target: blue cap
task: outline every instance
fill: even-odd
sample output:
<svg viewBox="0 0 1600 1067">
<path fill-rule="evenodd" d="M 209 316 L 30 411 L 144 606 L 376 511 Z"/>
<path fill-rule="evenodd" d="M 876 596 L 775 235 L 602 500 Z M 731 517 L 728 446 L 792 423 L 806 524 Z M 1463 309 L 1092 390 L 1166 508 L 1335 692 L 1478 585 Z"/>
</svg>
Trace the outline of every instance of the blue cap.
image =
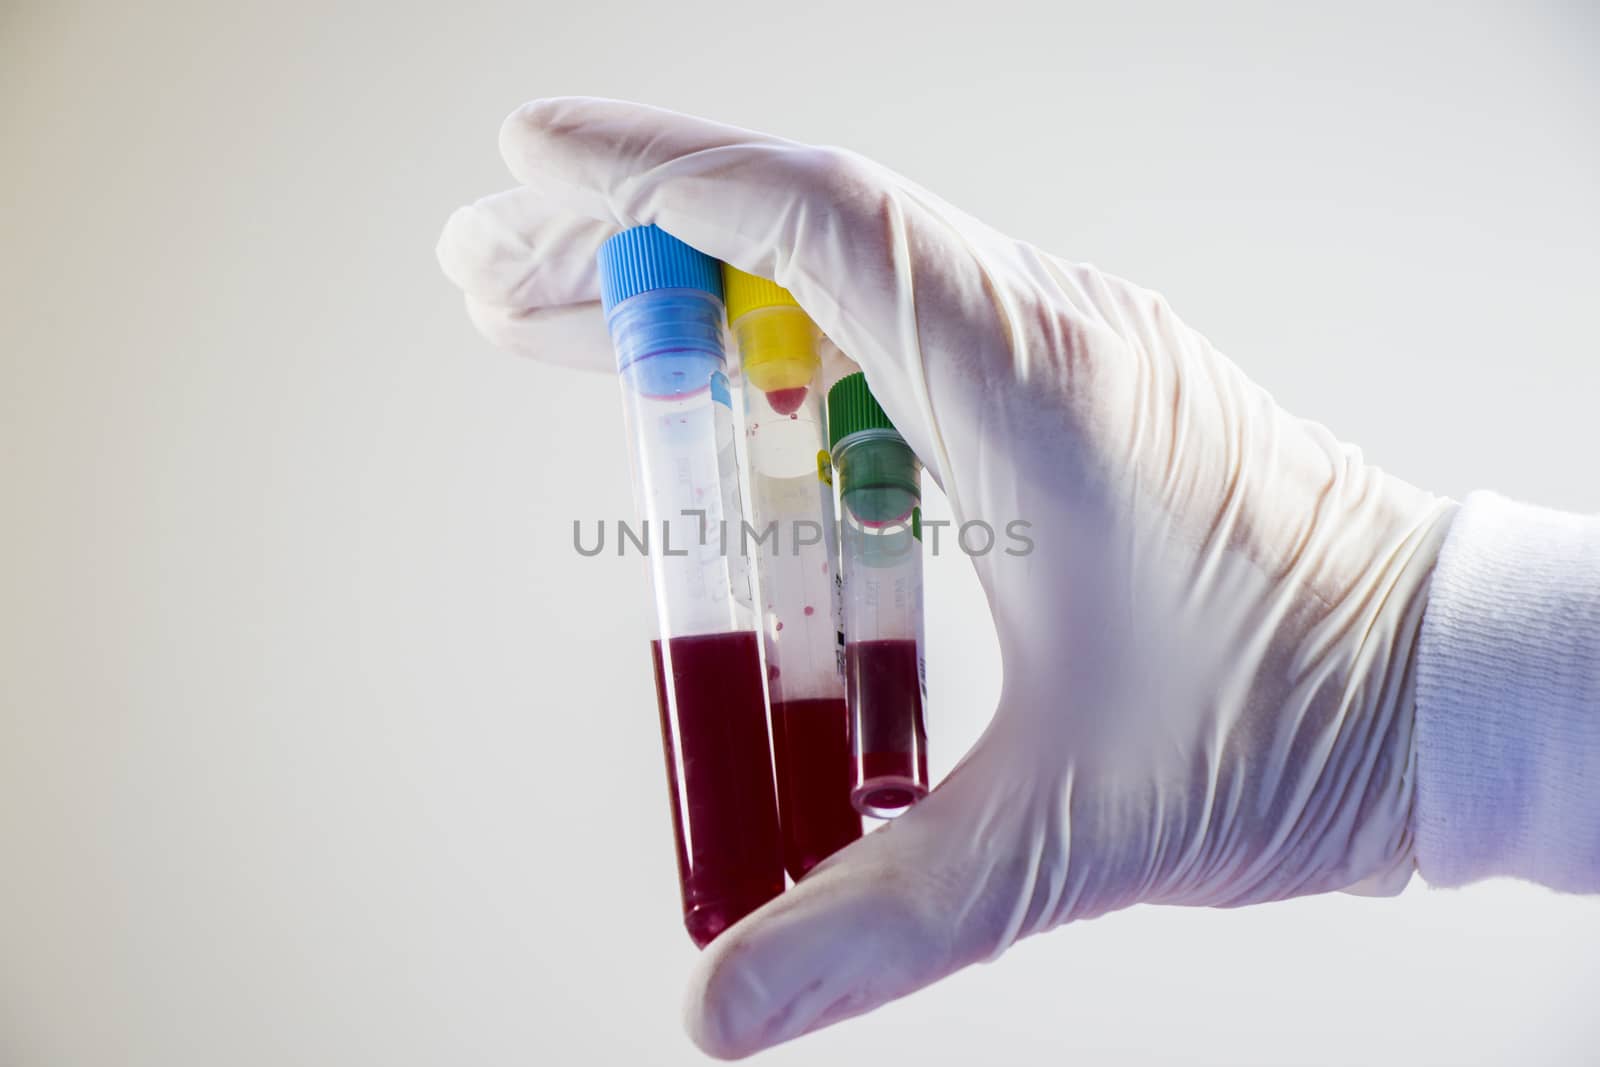
<svg viewBox="0 0 1600 1067">
<path fill-rule="evenodd" d="M 602 305 L 607 314 L 618 304 L 631 297 L 652 290 L 674 288 L 702 290 L 722 300 L 721 274 L 718 262 L 664 232 L 654 225 L 629 228 L 614 235 L 602 244 L 597 255 L 600 276 Z"/>
</svg>

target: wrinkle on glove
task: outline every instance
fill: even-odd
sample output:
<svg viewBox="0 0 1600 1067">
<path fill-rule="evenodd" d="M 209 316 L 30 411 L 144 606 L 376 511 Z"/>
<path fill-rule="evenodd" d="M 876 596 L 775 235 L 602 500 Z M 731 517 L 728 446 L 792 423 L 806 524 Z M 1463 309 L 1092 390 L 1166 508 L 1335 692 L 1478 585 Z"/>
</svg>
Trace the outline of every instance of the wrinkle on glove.
<svg viewBox="0 0 1600 1067">
<path fill-rule="evenodd" d="M 1151 292 L 1000 234 L 916 185 L 861 157 L 628 103 L 563 98 L 528 104 L 506 120 L 500 145 L 522 188 L 463 209 L 446 225 L 439 256 L 493 339 L 539 358 L 609 367 L 604 340 L 580 356 L 542 347 L 537 325 L 576 307 L 601 322 L 588 281 L 597 244 L 616 227 L 652 223 L 709 254 L 787 287 L 837 347 L 860 363 L 876 396 L 944 489 L 959 521 L 1028 522 L 1034 551 L 974 558 L 1001 641 L 1005 686 L 990 728 L 945 782 L 909 813 L 830 858 L 791 890 L 728 930 L 702 954 L 689 988 L 687 1028 L 706 1052 L 737 1058 L 878 1006 L 1052 927 L 1140 902 L 1232 906 L 1353 887 L 1395 892 L 1412 871 L 1413 653 L 1430 576 L 1455 506 L 1387 475 L 1320 426 L 1292 417 Z"/>
</svg>

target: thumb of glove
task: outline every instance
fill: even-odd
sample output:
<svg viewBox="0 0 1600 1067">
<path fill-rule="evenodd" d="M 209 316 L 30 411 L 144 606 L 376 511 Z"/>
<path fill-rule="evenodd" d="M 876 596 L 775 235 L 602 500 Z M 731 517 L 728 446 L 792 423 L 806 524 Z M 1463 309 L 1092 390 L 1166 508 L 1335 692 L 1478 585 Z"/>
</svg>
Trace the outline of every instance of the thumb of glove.
<svg viewBox="0 0 1600 1067">
<path fill-rule="evenodd" d="M 1030 844 L 1025 827 L 1042 824 L 1027 813 L 1032 797 L 1024 788 L 1005 785 L 1017 768 L 996 743 L 984 740 L 932 794 L 906 814 L 826 860 L 788 892 L 729 929 L 701 955 L 690 981 L 685 1018 L 690 1036 L 708 1055 L 735 1059 L 873 1009 L 922 988 L 970 964 L 989 958 L 1026 932 L 1036 872 L 1042 869 L 1043 834 Z"/>
</svg>

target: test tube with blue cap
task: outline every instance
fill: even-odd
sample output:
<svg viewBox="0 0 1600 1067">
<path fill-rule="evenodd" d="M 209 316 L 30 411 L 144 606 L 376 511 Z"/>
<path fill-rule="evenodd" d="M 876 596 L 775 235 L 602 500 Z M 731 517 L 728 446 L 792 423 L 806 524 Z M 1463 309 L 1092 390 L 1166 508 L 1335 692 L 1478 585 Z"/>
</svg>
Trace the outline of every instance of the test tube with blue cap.
<svg viewBox="0 0 1600 1067">
<path fill-rule="evenodd" d="M 602 298 L 621 380 L 636 505 L 645 534 L 654 626 L 652 653 L 676 844 L 685 925 L 693 941 L 702 948 L 731 924 L 784 890 L 784 871 L 761 664 L 748 564 L 738 541 L 743 522 L 736 455 L 738 422 L 732 409 L 724 344 L 724 310 L 719 264 L 652 225 L 624 230 L 603 243 L 598 254 Z"/>
</svg>

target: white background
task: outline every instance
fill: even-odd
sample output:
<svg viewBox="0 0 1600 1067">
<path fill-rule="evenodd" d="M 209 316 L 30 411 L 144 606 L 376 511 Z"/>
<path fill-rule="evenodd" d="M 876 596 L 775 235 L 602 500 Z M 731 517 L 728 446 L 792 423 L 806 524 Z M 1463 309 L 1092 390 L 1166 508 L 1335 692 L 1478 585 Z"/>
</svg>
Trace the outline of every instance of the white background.
<svg viewBox="0 0 1600 1067">
<path fill-rule="evenodd" d="M 615 383 L 519 362 L 477 340 L 432 255 L 448 210 L 508 182 L 494 145 L 500 118 L 526 97 L 577 92 L 634 98 L 867 152 L 1010 232 L 1156 288 L 1293 411 L 1325 422 L 1404 478 L 1451 495 L 1486 486 L 1549 505 L 1598 511 L 1600 19 L 1593 4 L 1163 7 L 1115 5 L 607 3 L 112 4 L 9 0 L 0 14 L 0 848 L 0 1062 L 9 1067 L 696 1063 L 677 1016 L 692 948 L 679 925 L 638 559 L 577 558 L 569 523 L 630 512 Z M 1139 909 L 1041 937 L 914 998 L 763 1057 L 775 1064 L 1556 1064 L 1600 1059 L 1600 902 L 1495 884 L 1377 901 L 1334 896 L 1236 912 Z M 939 771 L 977 734 L 998 689 L 998 658 L 975 582 L 957 554 L 930 565 L 930 686 Z"/>
</svg>

